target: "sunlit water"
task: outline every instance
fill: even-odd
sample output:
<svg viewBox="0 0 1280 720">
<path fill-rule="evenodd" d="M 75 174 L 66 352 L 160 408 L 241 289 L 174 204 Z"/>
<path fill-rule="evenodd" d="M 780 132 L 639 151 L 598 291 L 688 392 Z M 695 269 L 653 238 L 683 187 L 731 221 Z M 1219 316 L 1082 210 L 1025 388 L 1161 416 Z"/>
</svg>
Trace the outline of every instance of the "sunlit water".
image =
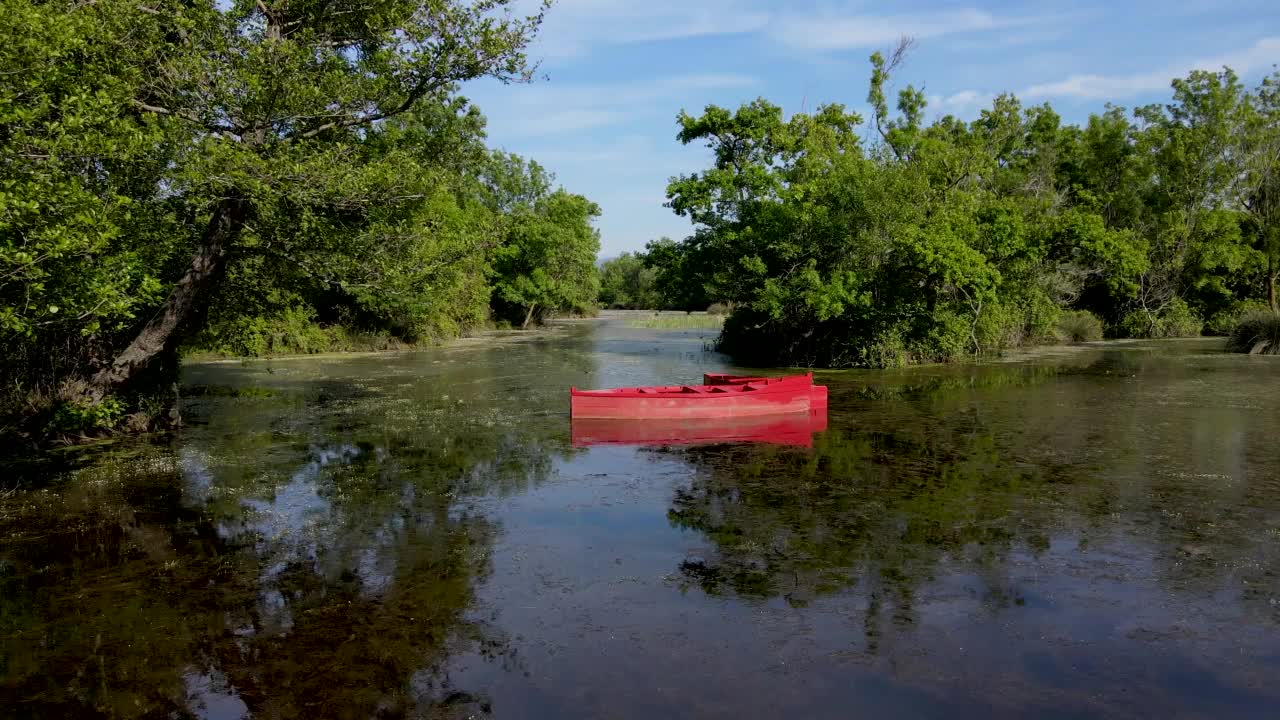
<svg viewBox="0 0 1280 720">
<path fill-rule="evenodd" d="M 1057 350 L 975 366 L 818 374 L 830 388 L 829 428 L 812 447 L 572 448 L 566 388 L 692 381 L 729 366 L 704 348 L 713 331 L 639 331 L 616 321 L 575 323 L 538 338 L 487 340 L 426 353 L 191 366 L 186 372 L 185 428 L 178 436 L 61 453 L 7 467 L 0 489 L 0 716 L 287 718 L 291 717 L 708 718 L 989 717 L 1276 717 L 1280 694 L 1280 365 L 1270 358 L 1223 355 L 1218 341 L 1111 344 Z"/>
</svg>

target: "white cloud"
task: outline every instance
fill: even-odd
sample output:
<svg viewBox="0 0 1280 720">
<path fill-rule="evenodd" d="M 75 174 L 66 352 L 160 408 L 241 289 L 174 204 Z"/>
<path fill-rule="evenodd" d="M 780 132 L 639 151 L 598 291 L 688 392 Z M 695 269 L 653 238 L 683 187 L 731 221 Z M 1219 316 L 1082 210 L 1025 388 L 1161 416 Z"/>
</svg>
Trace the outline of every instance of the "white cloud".
<svg viewBox="0 0 1280 720">
<path fill-rule="evenodd" d="M 1171 65 L 1156 71 L 1117 75 L 1077 74 L 1060 81 L 1033 85 L 1020 94 L 1028 98 L 1045 97 L 1076 97 L 1090 99 L 1102 99 L 1128 97 L 1167 88 L 1172 78 L 1184 75 L 1191 70 L 1206 70 L 1215 71 L 1227 66 L 1242 74 L 1266 68 L 1280 60 L 1280 37 L 1267 37 L 1259 40 L 1250 47 L 1215 57 L 1181 65 Z"/>
<path fill-rule="evenodd" d="M 477 102 L 489 118 L 490 134 L 501 139 L 562 134 L 628 122 L 643 112 L 668 111 L 673 119 L 681 103 L 699 103 L 706 92 L 749 87 L 757 82 L 752 76 L 728 73 L 711 73 L 662 77 L 638 82 L 597 85 L 590 84 L 560 85 L 552 81 L 523 86 L 505 86 L 490 99 L 485 92 L 475 93 Z"/>
<path fill-rule="evenodd" d="M 765 0 L 558 0 L 548 13 L 532 54 L 554 61 L 584 55 L 595 47 L 716 35 L 759 34 L 788 47 L 823 51 L 880 46 L 892 43 L 905 34 L 919 39 L 1024 26 L 1044 25 L 1059 17 L 1003 17 L 975 8 L 884 15 L 859 12 L 849 1 L 836 8 L 816 9 L 806 2 L 770 3 Z"/>
<path fill-rule="evenodd" d="M 552 139 L 520 149 L 555 173 L 557 181 L 571 191 L 583 193 L 602 207 L 603 214 L 597 222 L 602 241 L 601 257 L 613 257 L 621 252 L 641 249 L 647 241 L 665 235 L 676 238 L 686 237 L 692 230 L 689 220 L 677 216 L 665 206 L 665 190 L 670 176 L 695 171 L 706 165 L 705 150 L 680 145 L 668 139 L 635 133 L 607 138 L 582 137 L 569 144 Z"/>
<path fill-rule="evenodd" d="M 969 105 L 979 99 L 980 95 L 977 91 L 969 90 L 965 90 L 949 96 L 943 100 L 942 104 L 946 105 L 965 106 Z"/>
<path fill-rule="evenodd" d="M 555 60 L 586 54 L 593 47 L 758 31 L 766 26 L 770 15 L 754 8 L 754 4 L 748 0 L 697 0 L 690 2 L 675 0 L 559 0 L 547 14 L 533 55 Z"/>
<path fill-rule="evenodd" d="M 781 43 L 798 48 L 821 50 L 833 50 L 874 47 L 889 45 L 905 35 L 920 39 L 932 38 L 944 35 L 992 30 L 1036 23 L 1042 20 L 1034 18 L 1012 18 L 998 17 L 984 11 L 970 8 L 961 10 L 884 16 L 840 13 L 798 14 L 779 18 L 771 26 L 771 35 Z"/>
<path fill-rule="evenodd" d="M 994 96 L 989 93 L 985 93 L 970 89 L 966 89 L 946 96 L 936 94 L 927 96 L 927 111 L 935 112 L 939 115 L 950 114 L 962 117 L 975 116 L 977 111 L 990 105 Z"/>
<path fill-rule="evenodd" d="M 1192 69 L 1203 70 L 1218 70 L 1227 65 L 1239 73 L 1245 73 L 1260 69 L 1264 69 L 1280 62 L 1280 37 L 1273 37 L 1260 38 L 1253 46 L 1246 49 L 1223 55 L 1213 59 L 1197 62 Z"/>
<path fill-rule="evenodd" d="M 540 112 L 518 118 L 518 129 L 516 134 L 526 136 L 551 134 L 583 130 L 609 125 L 621 121 L 626 116 L 622 113 L 615 111 L 579 108 L 562 110 L 545 109 Z"/>
<path fill-rule="evenodd" d="M 583 142 L 567 144 L 552 139 L 549 144 L 535 148 L 533 155 L 539 162 L 551 168 L 592 169 L 602 167 L 621 168 L 629 172 L 637 168 L 636 159 L 646 159 L 656 166 L 663 162 L 669 162 L 673 143 L 667 143 L 661 147 L 657 146 L 654 139 L 638 133 L 632 133 L 602 140 L 593 139 Z"/>
<path fill-rule="evenodd" d="M 986 103 L 990 96 L 973 90 L 964 90 L 938 100 L 937 106 L 944 108 L 953 108 L 960 109 Z"/>
</svg>

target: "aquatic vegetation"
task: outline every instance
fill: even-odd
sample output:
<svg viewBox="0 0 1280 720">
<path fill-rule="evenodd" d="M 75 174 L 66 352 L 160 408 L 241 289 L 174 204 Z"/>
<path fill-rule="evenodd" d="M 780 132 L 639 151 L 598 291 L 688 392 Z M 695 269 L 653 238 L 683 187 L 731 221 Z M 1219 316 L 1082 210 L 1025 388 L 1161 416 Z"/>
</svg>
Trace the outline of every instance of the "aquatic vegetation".
<svg viewBox="0 0 1280 720">
<path fill-rule="evenodd" d="M 485 341 L 422 353 L 191 365 L 181 407 L 192 422 L 178 435 L 59 451 L 34 464 L 4 467 L 0 509 L 0 704 L 41 716 L 188 717 L 213 706 L 233 716 L 482 717 L 537 705 L 573 708 L 567 716 L 677 717 L 712 687 L 719 709 L 750 714 L 764 696 L 781 708 L 842 708 L 890 677 L 896 690 L 884 703 L 938 702 L 946 715 L 965 697 L 1023 712 L 1062 683 L 1084 690 L 1062 698 L 1063 708 L 1092 710 L 1106 703 L 1178 704 L 1199 697 L 1199 685 L 1184 683 L 1188 666 L 1199 668 L 1237 708 L 1274 708 L 1274 692 L 1249 686 L 1275 654 L 1280 487 L 1274 481 L 1277 389 L 1244 357 L 1202 354 L 1203 342 L 1077 346 L 1009 362 L 822 373 L 831 391 L 830 428 L 808 449 L 725 444 L 688 448 L 574 450 L 562 389 L 615 372 L 631 377 L 703 370 L 696 333 L 637 333 L 612 317 L 525 342 Z M 939 678 L 939 669 L 968 664 L 1005 673 L 1018 690 Z M 1050 680 L 1041 664 L 1046 630 L 1092 640 L 1064 644 Z M 785 697 L 773 685 L 775 655 L 811 684 Z M 1104 659 L 1123 658 L 1105 678 L 1091 671 Z M 625 644 L 626 653 L 601 654 L 602 643 Z M 849 689 L 812 698 L 816 685 Z"/>
<path fill-rule="evenodd" d="M 725 315 L 704 313 L 662 313 L 643 317 L 631 319 L 627 321 L 628 326 L 636 328 L 657 329 L 720 329 L 725 323 Z"/>
</svg>

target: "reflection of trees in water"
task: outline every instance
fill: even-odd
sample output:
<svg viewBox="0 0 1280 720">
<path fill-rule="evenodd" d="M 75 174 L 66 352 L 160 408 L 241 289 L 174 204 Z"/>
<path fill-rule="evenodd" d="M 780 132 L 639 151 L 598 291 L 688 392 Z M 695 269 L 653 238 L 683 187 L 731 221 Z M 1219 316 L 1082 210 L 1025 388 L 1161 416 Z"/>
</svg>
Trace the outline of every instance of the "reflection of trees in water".
<svg viewBox="0 0 1280 720">
<path fill-rule="evenodd" d="M 1275 519 L 1280 508 L 1272 427 L 1249 427 L 1248 415 L 1168 414 L 1191 389 L 1169 384 L 1165 405 L 1152 407 L 1139 383 L 1124 385 L 1106 377 L 1121 366 L 1109 356 L 1093 364 L 1064 369 L 984 368 L 928 380 L 871 388 L 833 388 L 832 406 L 843 408 L 812 452 L 760 447 L 718 447 L 680 451 L 696 469 L 690 483 L 676 490 L 668 515 L 674 526 L 699 531 L 710 543 L 706 556 L 686 558 L 679 570 L 685 583 L 709 593 L 760 599 L 778 597 L 800 606 L 825 593 L 853 592 L 865 599 L 868 645 L 873 651 L 886 622 L 909 625 L 917 619 L 919 591 L 939 576 L 959 572 L 983 579 L 985 607 L 995 611 L 1026 600 L 1010 573 L 1015 559 L 1045 553 L 1052 537 L 1069 537 L 1079 543 L 1120 543 L 1155 553 L 1156 580 L 1169 590 L 1200 598 L 1225 589 L 1254 621 L 1279 625 L 1280 556 Z M 1210 465 L 1243 467 L 1230 482 L 1195 470 Z M 1051 393 L 1035 386 L 1057 376 Z M 1155 419 L 1167 424 L 1159 433 L 1147 431 Z M 1117 414 L 1104 428 L 1099 412 Z"/>
<path fill-rule="evenodd" d="M 714 545 L 713 557 L 687 559 L 681 566 L 682 577 L 711 594 L 731 593 L 747 597 L 783 597 L 794 606 L 804 606 L 817 595 L 857 588 L 868 599 L 867 633 L 874 637 L 883 616 L 907 624 L 915 618 L 914 595 L 919 584 L 929 578 L 943 558 L 979 551 L 975 559 L 985 567 L 1012 547 L 1016 524 L 1008 518 L 1023 478 L 1002 470 L 988 439 L 975 439 L 974 454 L 962 460 L 940 460 L 941 448 L 889 436 L 851 437 L 834 432 L 822 439 L 812 454 L 739 447 L 694 454 L 698 471 L 689 485 L 677 490 L 668 516 L 675 526 L 702 531 Z M 902 458 L 914 467 L 910 478 L 877 464 L 886 454 Z M 992 589 L 1004 586 L 997 574 L 990 577 Z"/>
<path fill-rule="evenodd" d="M 376 398 L 328 402 L 322 412 L 294 407 L 234 402 L 217 424 L 235 432 L 189 434 L 176 454 L 167 448 L 140 447 L 86 467 L 51 489 L 4 498 L 0 512 L 0 704 L 34 716 L 283 717 L 466 716 L 488 712 L 485 697 L 454 686 L 442 669 L 448 654 L 466 649 L 508 664 L 517 661 L 501 631 L 467 617 L 477 583 L 487 575 L 495 528 L 466 501 L 477 492 L 514 492 L 546 477 L 563 439 L 548 440 L 544 426 L 497 422 L 446 401 L 397 416 L 404 407 L 385 402 L 372 423 L 354 416 L 374 414 Z M 303 430 L 281 436 L 281 426 Z"/>
</svg>

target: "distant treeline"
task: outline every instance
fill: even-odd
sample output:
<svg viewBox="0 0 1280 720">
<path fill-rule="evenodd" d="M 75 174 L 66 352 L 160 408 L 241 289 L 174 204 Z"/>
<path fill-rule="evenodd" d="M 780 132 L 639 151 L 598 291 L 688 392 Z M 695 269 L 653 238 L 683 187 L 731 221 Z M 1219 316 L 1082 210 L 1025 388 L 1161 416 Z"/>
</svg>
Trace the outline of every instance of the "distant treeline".
<svg viewBox="0 0 1280 720">
<path fill-rule="evenodd" d="M 459 82 L 486 76 L 517 83 L 533 78 L 525 52 L 543 17 L 503 13 L 514 0 L 411 0 L 361 5 L 270 0 L 97 0 L 0 0 L 0 297 L 0 436 L 15 432 L 34 437 L 120 427 L 147 427 L 171 397 L 178 354 L 199 351 L 238 355 L 382 347 L 452 336 L 488 322 L 527 326 L 550 312 L 589 311 L 597 297 L 595 203 L 555 187 L 552 177 L 535 163 L 485 147 L 485 119 L 458 92 Z"/>
<path fill-rule="evenodd" d="M 1025 107 L 1012 95 L 1001 95 L 971 123 L 947 115 L 927 125 L 925 96 L 910 85 L 897 94 L 896 113 L 891 113 L 888 86 L 906 45 L 889 59 L 873 54 L 868 120 L 835 104 L 790 117 L 762 98 L 732 111 L 711 105 L 699 116 L 680 114 L 678 140 L 709 146 L 714 162 L 703 172 L 675 178 L 668 187 L 669 208 L 693 221 L 696 232 L 680 242 L 657 240 L 643 254 L 618 259 L 603 266 L 604 303 L 701 310 L 716 301 L 736 307 L 721 337 L 721 348 L 744 363 L 827 366 L 886 366 L 952 359 L 1026 344 L 1096 335 L 1154 338 L 1228 332 L 1246 311 L 1276 312 L 1275 278 L 1280 268 L 1280 73 L 1247 90 L 1232 71 L 1198 72 L 1172 82 L 1171 102 L 1128 110 L 1110 105 L 1082 126 L 1065 124 L 1048 104 Z"/>
</svg>

